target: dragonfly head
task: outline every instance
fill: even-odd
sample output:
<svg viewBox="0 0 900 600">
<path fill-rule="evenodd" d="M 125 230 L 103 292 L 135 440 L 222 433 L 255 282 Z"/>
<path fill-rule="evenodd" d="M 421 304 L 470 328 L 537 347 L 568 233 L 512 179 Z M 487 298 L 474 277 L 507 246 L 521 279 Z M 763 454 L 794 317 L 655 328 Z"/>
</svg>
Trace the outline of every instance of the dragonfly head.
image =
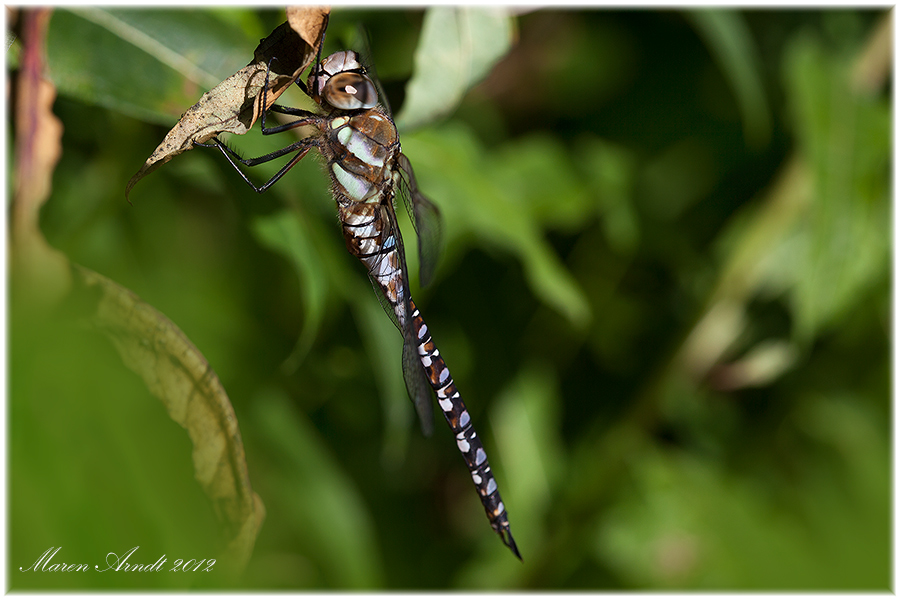
<svg viewBox="0 0 900 600">
<path fill-rule="evenodd" d="M 324 103 L 341 110 L 352 110 L 373 108 L 378 102 L 378 94 L 372 80 L 367 76 L 356 52 L 350 51 L 341 51 L 328 56 L 311 71 L 307 83 L 307 87 L 314 101 L 320 104 Z"/>
</svg>

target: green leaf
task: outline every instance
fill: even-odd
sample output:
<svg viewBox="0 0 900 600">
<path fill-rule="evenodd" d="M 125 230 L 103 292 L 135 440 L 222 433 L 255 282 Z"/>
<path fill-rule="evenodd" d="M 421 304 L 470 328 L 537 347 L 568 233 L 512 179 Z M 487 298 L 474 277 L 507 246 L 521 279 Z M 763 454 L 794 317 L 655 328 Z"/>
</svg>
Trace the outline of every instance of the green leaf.
<svg viewBox="0 0 900 600">
<path fill-rule="evenodd" d="M 293 401 L 280 390 L 260 390 L 252 404 L 253 416 L 266 440 L 272 447 L 272 455 L 282 457 L 280 461 L 268 466 L 279 473 L 273 483 L 277 490 L 277 498 L 284 504 L 277 509 L 285 520 L 278 526 L 290 529 L 295 537 L 290 546 L 304 548 L 310 559 L 319 567 L 328 585 L 345 589 L 369 589 L 380 584 L 379 553 L 375 541 L 372 518 L 357 490 L 333 456 L 328 444 L 321 438 L 307 418 L 292 406 Z"/>
<path fill-rule="evenodd" d="M 492 176 L 511 198 L 515 198 L 520 210 L 528 211 L 533 219 L 544 226 L 569 230 L 579 228 L 589 216 L 595 212 L 596 207 L 589 191 L 570 159 L 568 151 L 560 140 L 545 133 L 539 133 L 513 140 L 493 151 L 492 161 Z"/>
<path fill-rule="evenodd" d="M 796 426 L 829 452 L 804 458 L 808 468 L 791 476 L 790 491 L 778 492 L 771 474 L 727 470 L 727 463 L 706 460 L 690 452 L 646 447 L 627 456 L 630 485 L 618 489 L 612 506 L 605 510 L 596 528 L 595 553 L 633 585 L 643 588 L 721 589 L 725 587 L 749 590 L 780 589 L 878 589 L 889 584 L 889 536 L 884 526 L 889 510 L 888 440 L 877 416 L 868 411 L 861 397 L 810 397 L 796 412 L 780 422 L 780 437 L 787 440 Z M 837 485 L 823 469 L 832 469 L 831 457 L 839 457 L 839 472 L 849 475 L 846 488 Z"/>
<path fill-rule="evenodd" d="M 169 125 L 206 90 L 252 60 L 252 52 L 257 42 L 240 28 L 222 21 L 211 12 L 177 10 L 80 8 L 71 11 L 58 9 L 52 16 L 47 37 L 47 59 L 51 77 L 61 93 L 151 122 Z"/>
<path fill-rule="evenodd" d="M 161 62 L 180 72 L 184 78 L 207 87 L 214 86 L 252 58 L 247 56 L 254 40 L 240 29 L 224 22 L 211 13 L 203 11 L 99 8 L 72 8 L 75 14 L 106 29 L 128 43 L 143 50 Z M 261 29 L 258 35 L 265 35 Z M 244 42 L 251 43 L 245 47 Z"/>
<path fill-rule="evenodd" d="M 393 323 L 385 313 L 373 289 L 357 286 L 358 293 L 353 297 L 346 298 L 352 308 L 355 322 L 360 332 L 366 356 L 371 366 L 384 415 L 382 456 L 386 465 L 395 468 L 404 461 L 411 433 L 415 430 L 410 426 L 415 417 L 413 404 L 408 395 L 402 372 L 401 356 L 402 352 L 402 339 Z M 347 263 L 357 259 L 347 255 Z"/>
<path fill-rule="evenodd" d="M 402 375 L 401 356 L 402 341 L 392 321 L 385 315 L 373 289 L 369 286 L 355 258 L 342 249 L 338 243 L 328 244 L 325 236 L 335 241 L 341 238 L 321 220 L 302 215 L 296 211 L 283 211 L 268 216 L 254 218 L 251 231 L 262 245 L 286 257 L 294 267 L 300 279 L 300 290 L 303 298 L 304 324 L 292 354 L 284 362 L 285 371 L 292 373 L 300 367 L 320 331 L 326 308 L 339 297 L 351 307 L 365 347 L 365 356 L 370 362 L 385 414 L 384 435 L 384 453 L 387 464 L 396 464 L 401 461 L 408 443 L 413 414 Z"/>
<path fill-rule="evenodd" d="M 482 79 L 505 54 L 511 46 L 513 27 L 512 19 L 505 9 L 496 8 L 436 7 L 428 10 L 423 25 L 420 42 L 415 55 L 414 75 L 408 83 L 406 101 L 395 119 L 400 130 L 408 130 L 437 119 L 452 111 L 469 88 Z"/>
<path fill-rule="evenodd" d="M 320 256 L 320 250 L 311 241 L 307 226 L 299 215 L 290 211 L 283 211 L 267 216 L 255 218 L 251 226 L 254 235 L 264 246 L 288 258 L 299 276 L 301 294 L 303 298 L 304 322 L 302 330 L 292 354 L 285 362 L 285 369 L 292 373 L 303 360 L 311 347 L 320 328 L 329 292 L 328 276 Z"/>
<path fill-rule="evenodd" d="M 633 254 L 637 248 L 640 241 L 640 222 L 636 213 L 633 198 L 636 175 L 636 161 L 632 152 L 591 135 L 582 139 L 576 147 L 576 154 L 581 157 L 579 177 L 595 194 L 603 219 L 602 223 L 607 241 L 612 249 L 625 256 Z"/>
<path fill-rule="evenodd" d="M 785 75 L 789 102 L 797 129 L 798 143 L 813 175 L 813 204 L 808 218 L 798 231 L 794 274 L 795 282 L 791 295 L 798 335 L 805 337 L 834 322 L 839 315 L 850 308 L 873 283 L 886 277 L 890 254 L 890 173 L 891 115 L 889 103 L 853 94 L 850 88 L 846 60 L 827 53 L 818 41 L 803 36 L 790 48 L 786 56 Z"/>
<path fill-rule="evenodd" d="M 740 13 L 733 10 L 714 9 L 686 11 L 685 15 L 709 48 L 736 97 L 739 105 L 743 121 L 746 140 L 752 147 L 762 147 L 767 143 L 771 135 L 771 116 L 766 100 L 758 54 L 750 32 Z"/>
<path fill-rule="evenodd" d="M 418 173 L 422 189 L 437 201 L 448 225 L 448 242 L 457 235 L 474 235 L 481 246 L 490 249 L 501 248 L 514 256 L 522 263 L 528 283 L 536 296 L 549 306 L 563 315 L 575 326 L 583 326 L 590 318 L 590 309 L 583 291 L 544 237 L 542 229 L 545 224 L 535 215 L 546 215 L 539 201 L 531 200 L 536 210 L 531 211 L 527 201 L 508 185 L 507 170 L 502 165 L 503 157 L 495 158 L 485 154 L 470 131 L 460 126 L 447 127 L 409 134 L 404 139 L 404 147 Z M 537 182 L 545 172 L 519 174 L 537 190 L 543 189 Z M 453 173 L 452 177 L 437 177 L 437 173 Z M 451 226 L 462 227 L 462 231 L 454 231 Z"/>
</svg>

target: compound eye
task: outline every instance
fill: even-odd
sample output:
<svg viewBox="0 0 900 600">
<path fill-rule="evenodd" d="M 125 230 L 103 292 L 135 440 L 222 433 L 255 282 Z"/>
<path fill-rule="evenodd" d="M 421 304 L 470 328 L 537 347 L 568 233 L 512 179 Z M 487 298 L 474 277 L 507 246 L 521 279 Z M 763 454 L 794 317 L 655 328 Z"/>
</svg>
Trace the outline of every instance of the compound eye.
<svg viewBox="0 0 900 600">
<path fill-rule="evenodd" d="M 366 109 L 374 107 L 378 101 L 377 92 L 373 83 L 369 78 L 362 74 L 345 72 L 336 74 L 327 81 L 322 92 L 324 99 L 333 107 L 344 110 Z"/>
</svg>

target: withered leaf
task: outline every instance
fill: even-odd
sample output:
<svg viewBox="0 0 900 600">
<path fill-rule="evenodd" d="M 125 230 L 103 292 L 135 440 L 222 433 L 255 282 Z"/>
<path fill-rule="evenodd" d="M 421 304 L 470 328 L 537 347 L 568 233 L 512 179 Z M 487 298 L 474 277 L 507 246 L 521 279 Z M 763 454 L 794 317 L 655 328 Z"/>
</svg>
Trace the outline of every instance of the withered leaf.
<svg viewBox="0 0 900 600">
<path fill-rule="evenodd" d="M 217 517 L 224 526 L 229 541 L 226 553 L 237 571 L 243 569 L 252 552 L 258 532 L 265 516 L 264 504 L 251 488 L 238 423 L 230 401 L 216 374 L 200 352 L 174 323 L 131 291 L 88 269 L 73 264 L 73 273 L 83 294 L 98 299 L 88 321 L 111 340 L 126 366 L 141 377 L 152 394 L 161 400 L 171 418 L 188 431 L 193 445 L 192 455 L 195 477 L 212 503 Z"/>
<path fill-rule="evenodd" d="M 322 6 L 288 6 L 286 10 L 287 23 L 313 51 L 313 58 L 322 44 L 330 11 L 330 7 Z M 262 42 L 258 51 L 264 46 Z"/>
<path fill-rule="evenodd" d="M 176 156 L 192 148 L 194 142 L 203 143 L 221 133 L 243 134 L 250 130 L 263 111 L 261 93 L 265 84 L 269 86 L 266 110 L 313 61 L 323 40 L 329 14 L 328 7 L 288 7 L 287 12 L 288 21 L 278 27 L 257 46 L 251 63 L 204 94 L 196 104 L 189 108 L 126 186 L 126 200 L 134 185 L 141 179 Z M 268 82 L 265 76 L 270 68 Z"/>
<path fill-rule="evenodd" d="M 52 174 L 61 154 L 62 123 L 51 111 L 57 93 L 52 83 L 43 76 L 44 65 L 43 46 L 46 27 L 51 13 L 50 9 L 23 10 L 22 19 L 23 48 L 16 86 L 17 97 L 15 119 L 16 138 L 14 176 L 14 193 L 10 211 L 11 227 L 11 263 L 17 284 L 14 292 L 28 295 L 30 304 L 52 305 L 64 295 L 70 286 L 67 258 L 47 243 L 40 230 L 39 214 L 51 191 Z"/>
</svg>

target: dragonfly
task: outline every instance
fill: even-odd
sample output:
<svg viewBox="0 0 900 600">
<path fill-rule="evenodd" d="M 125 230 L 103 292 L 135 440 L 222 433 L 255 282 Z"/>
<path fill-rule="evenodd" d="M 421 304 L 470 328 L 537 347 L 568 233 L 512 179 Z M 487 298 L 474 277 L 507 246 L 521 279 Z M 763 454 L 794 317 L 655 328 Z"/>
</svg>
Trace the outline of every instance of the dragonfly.
<svg viewBox="0 0 900 600">
<path fill-rule="evenodd" d="M 355 51 L 339 51 L 314 64 L 304 85 L 298 78 L 297 83 L 321 109 L 317 112 L 273 104 L 268 111 L 293 117 L 292 121 L 268 128 L 264 111 L 261 121 L 262 134 L 271 135 L 306 126 L 315 130 L 313 134 L 261 157 L 244 159 L 217 138 L 196 145 L 218 148 L 247 184 L 260 194 L 270 188 L 314 148 L 324 157 L 348 251 L 362 262 L 385 310 L 403 336 L 402 363 L 405 383 L 420 420 L 423 433 L 430 435 L 433 424 L 433 393 L 465 461 L 492 528 L 518 559 L 523 560 L 510 531 L 509 519 L 483 445 L 464 402 L 420 312 L 410 295 L 409 274 L 394 204 L 398 195 L 406 206 L 418 236 L 420 280 L 424 288 L 430 280 L 436 267 L 440 233 L 440 215 L 437 207 L 420 192 L 410 161 L 402 152 L 398 132 L 388 109 L 380 102 L 376 79 L 369 75 Z M 263 185 L 255 185 L 237 163 L 252 167 L 293 153 L 291 159 Z M 263 88 L 263 107 L 269 90 Z"/>
</svg>

